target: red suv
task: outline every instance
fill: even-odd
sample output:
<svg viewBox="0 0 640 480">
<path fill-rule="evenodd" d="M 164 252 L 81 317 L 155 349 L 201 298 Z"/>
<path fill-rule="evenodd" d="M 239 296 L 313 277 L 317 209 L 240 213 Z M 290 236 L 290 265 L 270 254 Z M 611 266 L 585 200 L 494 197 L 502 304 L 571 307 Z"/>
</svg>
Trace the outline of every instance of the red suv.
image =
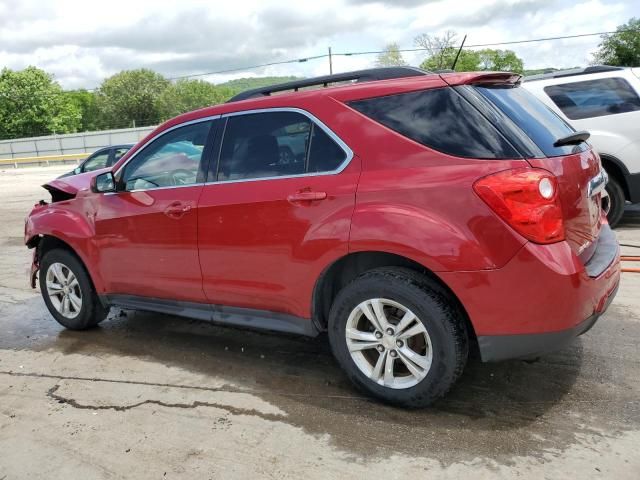
<svg viewBox="0 0 640 480">
<path fill-rule="evenodd" d="M 223 324 L 313 336 L 326 331 L 335 356 L 353 383 L 387 402 L 421 407 L 444 395 L 462 373 L 470 350 L 478 350 L 483 361 L 535 356 L 559 347 L 589 329 L 614 297 L 620 277 L 619 247 L 600 205 L 607 178 L 585 132 L 577 132 L 520 86 L 520 76 L 502 73 L 430 73 L 408 67 L 368 70 L 306 80 L 245 92 L 227 103 L 182 115 L 160 126 L 109 169 L 55 180 L 45 186 L 52 194 L 52 203 L 39 202 L 27 218 L 25 242 L 33 251 L 32 287 L 38 274 L 43 299 L 54 318 L 68 329 L 87 329 L 104 320 L 111 305 L 209 320 Z"/>
</svg>

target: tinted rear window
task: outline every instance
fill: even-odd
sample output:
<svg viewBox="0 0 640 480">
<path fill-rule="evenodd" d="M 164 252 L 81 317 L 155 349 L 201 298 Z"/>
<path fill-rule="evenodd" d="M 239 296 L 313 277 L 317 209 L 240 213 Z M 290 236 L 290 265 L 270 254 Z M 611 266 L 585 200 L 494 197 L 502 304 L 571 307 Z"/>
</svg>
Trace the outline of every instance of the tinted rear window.
<svg viewBox="0 0 640 480">
<path fill-rule="evenodd" d="M 549 86 L 544 88 L 545 92 L 567 117 L 573 120 L 603 116 L 640 110 L 640 99 L 627 81 L 621 78 L 603 78 L 601 79 Z"/>
<path fill-rule="evenodd" d="M 510 118 L 542 151 L 545 155 L 550 157 L 570 154 L 586 148 L 586 144 L 557 147 L 553 145 L 557 140 L 576 131 L 571 127 L 554 112 L 532 94 L 520 87 L 507 86 L 493 87 L 476 87 L 477 91 L 490 101 Z"/>
<path fill-rule="evenodd" d="M 348 103 L 352 108 L 395 131 L 417 142 L 441 152 L 460 157 L 493 159 L 500 158 L 520 158 L 519 154 L 485 117 L 460 95 L 449 87 L 355 101 Z"/>
</svg>

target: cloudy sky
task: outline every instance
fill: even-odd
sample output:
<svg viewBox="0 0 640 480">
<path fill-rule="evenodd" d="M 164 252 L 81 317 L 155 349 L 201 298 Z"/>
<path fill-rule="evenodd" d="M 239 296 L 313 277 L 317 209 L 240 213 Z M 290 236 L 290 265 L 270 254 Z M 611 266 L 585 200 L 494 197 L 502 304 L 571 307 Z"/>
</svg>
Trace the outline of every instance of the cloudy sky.
<svg viewBox="0 0 640 480">
<path fill-rule="evenodd" d="M 470 45 L 614 30 L 633 16 L 640 17 L 640 2 L 636 0 L 333 0 L 310 1 L 258 0 L 209 1 L 187 0 L 113 0 L 96 2 L 89 0 L 0 0 L 0 66 L 15 69 L 35 65 L 52 73 L 65 88 L 94 88 L 106 77 L 123 69 L 147 67 L 171 77 L 224 70 L 325 54 L 329 45 L 336 53 L 378 50 L 390 42 L 397 42 L 403 48 L 413 48 L 415 36 L 422 33 L 438 34 L 450 29 L 467 36 Z M 587 64 L 600 38 L 588 37 L 510 46 L 524 60 L 526 69 L 550 66 L 563 67 Z M 328 60 L 324 58 L 305 62 L 245 70 L 231 74 L 202 77 L 217 83 L 231 78 L 268 75 L 308 75 L 328 73 Z M 376 55 L 334 57 L 334 71 L 345 71 L 372 66 Z M 424 56 L 419 53 L 407 53 L 404 59 L 418 65 Z"/>
</svg>

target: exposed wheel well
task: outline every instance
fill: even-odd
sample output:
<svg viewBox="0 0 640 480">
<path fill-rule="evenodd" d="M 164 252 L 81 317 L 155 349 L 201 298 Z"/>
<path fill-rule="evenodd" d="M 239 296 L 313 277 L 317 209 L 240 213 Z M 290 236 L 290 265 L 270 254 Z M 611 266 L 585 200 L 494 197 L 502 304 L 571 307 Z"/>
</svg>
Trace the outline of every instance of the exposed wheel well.
<svg viewBox="0 0 640 480">
<path fill-rule="evenodd" d="M 77 258 L 85 270 L 95 290 L 95 285 L 88 268 L 80 257 L 70 245 L 57 237 L 49 235 L 44 235 L 42 236 L 35 237 L 26 245 L 36 248 L 38 265 L 40 265 L 42 259 L 45 253 L 54 249 L 61 249 L 67 251 Z"/>
<path fill-rule="evenodd" d="M 630 200 L 630 194 L 628 186 L 626 181 L 624 169 L 620 165 L 618 160 L 611 156 L 604 154 L 600 155 L 603 167 L 610 176 L 611 177 L 615 178 L 623 190 L 626 200 Z"/>
<path fill-rule="evenodd" d="M 477 346 L 477 341 L 475 331 L 463 306 L 452 291 L 432 272 L 420 264 L 403 256 L 382 252 L 375 252 L 359 252 L 349 254 L 339 259 L 324 271 L 317 282 L 314 290 L 312 302 L 312 317 L 314 321 L 322 330 L 326 329 L 330 309 L 335 298 L 339 291 L 358 276 L 367 271 L 383 267 L 405 267 L 420 273 L 430 279 L 434 284 L 439 286 L 445 294 L 456 302 L 457 306 L 464 317 L 472 346 Z"/>
</svg>

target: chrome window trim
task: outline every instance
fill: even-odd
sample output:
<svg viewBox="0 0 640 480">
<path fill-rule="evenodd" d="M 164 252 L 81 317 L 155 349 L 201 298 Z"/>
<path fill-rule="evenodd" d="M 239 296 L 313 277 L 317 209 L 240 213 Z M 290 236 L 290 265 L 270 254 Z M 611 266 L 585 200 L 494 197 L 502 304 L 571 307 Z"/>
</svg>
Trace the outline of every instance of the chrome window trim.
<svg viewBox="0 0 640 480">
<path fill-rule="evenodd" d="M 236 183 L 295 178 L 334 175 L 341 173 L 350 163 L 354 157 L 354 153 L 350 147 L 334 132 L 323 122 L 311 113 L 303 109 L 295 107 L 272 107 L 268 108 L 246 110 L 199 118 L 186 122 L 175 125 L 159 133 L 146 142 L 113 173 L 114 177 L 120 173 L 125 167 L 132 160 L 150 144 L 164 135 L 178 128 L 194 124 L 236 116 L 262 113 L 281 112 L 290 112 L 302 114 L 319 127 L 334 141 L 335 141 L 345 154 L 345 159 L 336 169 L 324 172 L 318 172 L 289 175 L 263 177 L 244 179 L 222 180 L 216 180 L 186 185 L 154 187 L 145 189 L 128 190 L 125 192 L 129 193 L 189 187 L 206 185 Z M 112 195 L 121 193 L 123 192 L 107 192 L 106 195 Z M 219 158 L 215 158 L 217 163 Z"/>
<path fill-rule="evenodd" d="M 159 133 L 150 139 L 146 142 L 123 163 L 117 170 L 113 172 L 114 177 L 119 174 L 121 170 L 125 168 L 127 164 L 137 156 L 141 152 L 145 150 L 147 146 L 164 135 L 176 129 L 194 124 L 220 119 L 222 115 L 215 115 L 213 116 L 203 117 L 175 125 Z M 170 187 L 156 187 L 144 190 L 149 190 L 161 188 L 174 188 L 175 186 Z"/>
<path fill-rule="evenodd" d="M 334 175 L 341 173 L 350 163 L 354 157 L 354 153 L 350 147 L 323 122 L 310 112 L 296 107 L 272 107 L 261 109 L 254 109 L 227 113 L 221 115 L 221 119 L 237 116 L 263 113 L 282 112 L 289 112 L 298 113 L 306 117 L 325 132 L 333 141 L 335 141 L 345 154 L 345 159 L 336 169 L 323 172 L 318 172 L 276 176 L 261 177 L 244 179 L 220 180 L 207 181 L 204 185 L 225 184 L 282 179 Z M 224 135 L 221 141 L 224 142 Z"/>
</svg>

